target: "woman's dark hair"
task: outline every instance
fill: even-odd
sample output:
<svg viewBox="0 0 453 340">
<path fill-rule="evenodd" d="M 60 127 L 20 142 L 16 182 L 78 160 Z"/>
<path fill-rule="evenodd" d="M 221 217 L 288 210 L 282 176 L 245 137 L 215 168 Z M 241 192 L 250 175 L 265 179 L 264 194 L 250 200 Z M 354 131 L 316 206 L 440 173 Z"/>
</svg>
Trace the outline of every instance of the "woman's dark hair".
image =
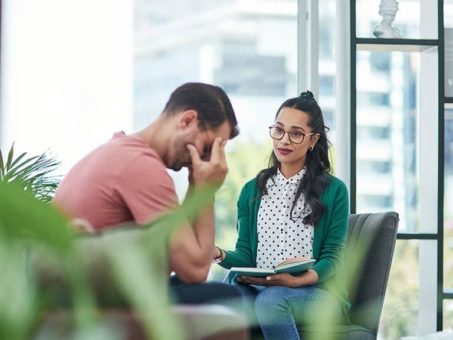
<svg viewBox="0 0 453 340">
<path fill-rule="evenodd" d="M 174 90 L 164 108 L 163 114 L 172 115 L 177 113 L 182 110 L 193 110 L 197 111 L 201 126 L 205 128 L 216 128 L 227 120 L 231 124 L 232 131 L 230 135 L 230 140 L 239 134 L 236 116 L 230 101 L 227 95 L 220 87 L 208 84 L 192 82 L 183 84 Z"/>
<path fill-rule="evenodd" d="M 276 118 L 282 109 L 286 107 L 296 109 L 304 112 L 309 115 L 309 125 L 312 129 L 312 133 L 319 133 L 320 136 L 313 149 L 308 151 L 306 156 L 305 167 L 306 171 L 297 189 L 295 198 L 292 205 L 289 218 L 293 219 L 293 212 L 297 202 L 303 192 L 305 196 L 305 202 L 312 211 L 302 219 L 305 224 L 314 224 L 320 219 L 326 209 L 319 198 L 329 182 L 327 174 L 330 172 L 330 162 L 328 158 L 328 150 L 330 143 L 327 138 L 326 132 L 330 129 L 325 126 L 321 109 L 310 91 L 302 92 L 299 97 L 288 99 L 280 106 L 276 114 Z M 273 151 L 269 160 L 268 168 L 262 170 L 257 174 L 256 179 L 260 194 L 262 196 L 267 194 L 266 184 L 271 177 L 277 174 L 280 164 Z M 307 207 L 305 206 L 303 212 Z M 312 138 L 307 136 L 306 138 Z"/>
</svg>

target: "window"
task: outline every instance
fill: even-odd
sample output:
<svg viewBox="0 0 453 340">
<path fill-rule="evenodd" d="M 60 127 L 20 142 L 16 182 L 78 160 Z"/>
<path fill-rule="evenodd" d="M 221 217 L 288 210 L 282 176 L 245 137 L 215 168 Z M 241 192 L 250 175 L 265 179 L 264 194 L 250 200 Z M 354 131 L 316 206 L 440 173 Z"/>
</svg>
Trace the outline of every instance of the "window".
<svg viewBox="0 0 453 340">
<path fill-rule="evenodd" d="M 391 62 L 390 55 L 386 53 L 378 52 L 370 52 L 370 62 L 372 71 L 381 72 L 385 74 L 389 74 L 391 65 Z"/>
<path fill-rule="evenodd" d="M 224 185 L 217 196 L 216 218 L 217 238 L 220 245 L 228 249 L 234 247 L 236 210 L 234 205 L 242 185 L 264 167 L 271 150 L 267 127 L 273 122 L 277 109 L 285 99 L 297 96 L 297 0 L 277 0 L 260 3 L 246 0 L 234 1 L 216 1 L 194 0 L 188 2 L 135 0 L 135 29 L 134 126 L 139 130 L 160 113 L 171 91 L 183 82 L 198 81 L 218 84 L 224 88 L 230 97 L 238 119 L 241 134 L 226 146 L 229 165 L 229 172 Z M 184 196 L 187 180 L 186 171 L 172 172 L 180 199 Z M 213 277 L 222 278 L 220 268 L 215 267 L 216 272 L 211 273 Z"/>
<path fill-rule="evenodd" d="M 334 77 L 332 76 L 321 76 L 323 75 L 319 76 L 319 92 L 320 96 L 326 96 L 333 97 L 335 93 L 334 91 L 335 81 Z"/>
</svg>

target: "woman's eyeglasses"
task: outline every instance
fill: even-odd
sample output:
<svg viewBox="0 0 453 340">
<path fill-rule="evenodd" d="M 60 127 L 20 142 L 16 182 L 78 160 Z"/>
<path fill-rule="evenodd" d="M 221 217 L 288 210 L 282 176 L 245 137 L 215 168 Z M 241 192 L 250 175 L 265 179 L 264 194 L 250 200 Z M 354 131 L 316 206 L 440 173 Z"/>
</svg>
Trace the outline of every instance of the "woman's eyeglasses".
<svg viewBox="0 0 453 340">
<path fill-rule="evenodd" d="M 305 136 L 308 136 L 316 134 L 314 133 L 309 133 L 307 134 L 297 130 L 287 131 L 277 126 L 271 126 L 270 125 L 269 130 L 270 137 L 276 140 L 280 140 L 284 138 L 285 134 L 287 133 L 290 141 L 295 144 L 299 144 L 303 143 Z"/>
</svg>

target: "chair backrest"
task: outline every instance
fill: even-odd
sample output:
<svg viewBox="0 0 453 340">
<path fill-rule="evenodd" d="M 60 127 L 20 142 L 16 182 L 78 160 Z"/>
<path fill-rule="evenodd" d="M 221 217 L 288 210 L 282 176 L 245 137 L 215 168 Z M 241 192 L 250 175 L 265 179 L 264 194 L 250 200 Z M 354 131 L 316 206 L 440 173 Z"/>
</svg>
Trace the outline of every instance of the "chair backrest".
<svg viewBox="0 0 453 340">
<path fill-rule="evenodd" d="M 350 282 L 350 293 L 351 307 L 349 315 L 352 323 L 364 327 L 376 335 L 377 333 L 385 295 L 396 239 L 399 218 L 397 212 L 386 212 L 382 213 L 354 214 L 349 217 L 349 227 L 345 258 L 346 267 L 354 272 L 347 272 Z"/>
</svg>

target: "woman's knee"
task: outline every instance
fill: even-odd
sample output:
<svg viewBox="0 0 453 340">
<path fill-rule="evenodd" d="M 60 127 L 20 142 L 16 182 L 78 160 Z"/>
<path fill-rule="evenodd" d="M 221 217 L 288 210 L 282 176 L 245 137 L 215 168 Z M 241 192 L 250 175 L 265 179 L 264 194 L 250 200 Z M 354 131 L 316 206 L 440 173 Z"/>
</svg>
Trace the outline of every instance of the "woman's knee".
<svg viewBox="0 0 453 340">
<path fill-rule="evenodd" d="M 260 292 L 257 296 L 255 302 L 255 313 L 258 320 L 261 325 L 284 324 L 292 324 L 294 321 L 290 304 L 287 298 L 287 294 L 284 294 L 284 290 L 277 286 L 275 287 L 269 287 Z"/>
<path fill-rule="evenodd" d="M 276 287 L 269 287 L 260 292 L 257 296 L 255 302 L 255 307 L 257 310 L 268 309 L 274 310 L 277 309 L 287 309 L 289 306 L 287 298 L 287 295 L 283 292 L 282 287 L 274 286 Z"/>
</svg>

